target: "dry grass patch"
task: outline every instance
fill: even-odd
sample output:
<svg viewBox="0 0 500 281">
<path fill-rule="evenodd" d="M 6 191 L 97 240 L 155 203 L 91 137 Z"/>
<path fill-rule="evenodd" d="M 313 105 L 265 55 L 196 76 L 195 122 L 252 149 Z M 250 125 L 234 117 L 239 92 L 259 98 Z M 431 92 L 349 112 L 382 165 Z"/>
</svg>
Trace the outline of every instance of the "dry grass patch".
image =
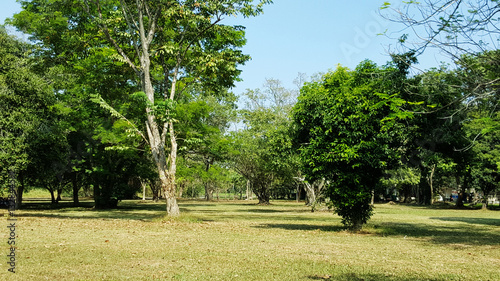
<svg viewBox="0 0 500 281">
<path fill-rule="evenodd" d="M 328 212 L 312 212 L 301 203 L 275 201 L 269 206 L 259 206 L 254 202 L 236 201 L 212 202 L 183 200 L 179 202 L 183 215 L 177 218 L 164 218 L 164 203 L 133 201 L 121 202 L 118 210 L 97 211 L 86 207 L 55 209 L 31 209 L 17 211 L 18 225 L 17 274 L 10 274 L 4 261 L 1 266 L 0 280 L 500 280 L 500 248 L 500 213 L 493 211 L 447 210 L 397 205 L 377 205 L 375 214 L 362 233 L 354 234 L 343 230 L 338 216 Z M 4 231 L 1 238 L 6 241 L 7 236 Z"/>
</svg>

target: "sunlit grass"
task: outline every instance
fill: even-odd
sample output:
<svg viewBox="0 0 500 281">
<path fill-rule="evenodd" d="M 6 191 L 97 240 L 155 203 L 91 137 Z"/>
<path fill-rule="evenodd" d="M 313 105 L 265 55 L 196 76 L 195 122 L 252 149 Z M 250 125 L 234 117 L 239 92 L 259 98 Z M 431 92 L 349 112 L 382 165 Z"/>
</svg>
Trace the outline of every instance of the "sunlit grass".
<svg viewBox="0 0 500 281">
<path fill-rule="evenodd" d="M 376 205 L 374 216 L 361 233 L 353 233 L 343 230 L 339 217 L 329 212 L 312 212 L 302 203 L 275 201 L 269 206 L 258 206 L 256 201 L 225 201 L 215 202 L 180 200 L 182 215 L 177 218 L 164 217 L 165 207 L 164 202 L 138 201 L 121 201 L 117 210 L 95 210 L 90 207 L 51 209 L 31 209 L 17 211 L 18 224 L 17 274 L 7 272 L 8 266 L 2 261 L 0 280 L 306 280 L 500 280 L 500 212 L 494 211 L 442 209 L 399 205 Z M 7 233 L 2 231 L 2 239 L 7 240 Z M 8 250 L 5 242 L 4 253 Z"/>
</svg>

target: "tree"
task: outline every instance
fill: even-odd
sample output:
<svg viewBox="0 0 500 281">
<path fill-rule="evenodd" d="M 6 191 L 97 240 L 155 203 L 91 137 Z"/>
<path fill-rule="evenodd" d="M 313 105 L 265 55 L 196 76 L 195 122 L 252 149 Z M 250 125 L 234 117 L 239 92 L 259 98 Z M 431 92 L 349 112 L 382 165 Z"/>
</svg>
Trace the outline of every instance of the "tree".
<svg viewBox="0 0 500 281">
<path fill-rule="evenodd" d="M 232 86 L 235 78 L 239 73 L 235 66 L 249 59 L 233 48 L 240 47 L 244 44 L 242 31 L 238 28 L 219 24 L 224 16 L 240 13 L 246 16 L 256 15 L 261 12 L 262 5 L 270 1 L 263 1 L 255 7 L 249 0 L 208 1 L 200 3 L 196 1 L 121 1 L 108 8 L 105 2 L 85 0 L 85 9 L 91 19 L 99 24 L 99 27 L 114 50 L 135 73 L 141 90 L 147 99 L 146 106 L 147 120 L 146 124 L 147 140 L 157 167 L 167 203 L 167 215 L 179 215 L 179 210 L 175 196 L 175 184 L 176 162 L 178 145 L 174 128 L 174 119 L 171 115 L 176 95 L 183 90 L 182 84 L 201 82 L 216 89 Z M 165 146 L 167 134 L 170 139 L 169 154 L 167 158 Z M 114 6 L 121 12 L 116 14 Z M 156 69 L 161 70 L 155 73 Z M 185 80 L 181 80 L 182 75 Z"/>
<path fill-rule="evenodd" d="M 77 8 L 72 8 L 66 18 L 55 10 L 53 15 L 65 20 L 57 22 L 61 29 L 73 29 L 79 24 L 99 30 L 89 38 L 97 37 L 100 44 L 89 47 L 100 47 L 108 57 L 125 65 L 135 74 L 135 80 L 128 80 L 139 90 L 136 97 L 142 97 L 146 121 L 144 127 L 129 120 L 99 95 L 94 96 L 96 102 L 113 113 L 115 117 L 126 120 L 131 128 L 149 145 L 167 202 L 166 207 L 167 214 L 174 216 L 180 214 L 175 195 L 175 180 L 178 145 L 173 114 L 178 95 L 191 84 L 197 83 L 217 94 L 220 90 L 231 86 L 240 72 L 236 67 L 250 58 L 237 49 L 245 43 L 243 28 L 220 24 L 225 16 L 240 14 L 247 16 L 255 16 L 262 12 L 262 6 L 272 1 L 264 0 L 254 5 L 252 0 L 192 1 L 102 0 L 86 0 L 78 3 Z M 38 2 L 36 7 L 73 3 L 73 1 Z M 23 7 L 27 9 L 35 6 L 23 1 Z M 165 144 L 168 136 L 170 145 Z"/>
<path fill-rule="evenodd" d="M 372 207 L 370 203 L 374 186 L 382 177 L 384 172 L 398 157 L 395 148 L 400 146 L 401 136 L 400 120 L 408 118 L 412 115 L 400 109 L 405 103 L 399 96 L 396 88 L 386 79 L 388 74 L 398 70 L 389 67 L 381 68 L 366 60 L 353 71 L 340 66 L 334 71 L 324 75 L 322 81 L 305 84 L 300 93 L 299 99 L 293 110 L 296 131 L 295 142 L 300 148 L 300 155 L 304 165 L 306 178 L 316 179 L 325 178 L 329 183 L 327 192 L 334 207 L 334 211 L 342 217 L 343 224 L 353 230 L 359 230 L 372 214 Z"/>
<path fill-rule="evenodd" d="M 404 34 L 400 39 L 400 43 L 412 50 L 416 51 L 417 55 L 421 54 L 429 48 L 436 48 L 456 61 L 460 61 L 463 55 L 474 54 L 497 48 L 497 38 L 500 32 L 496 24 L 497 19 L 496 15 L 500 10 L 497 0 L 426 0 L 422 1 L 405 1 L 399 6 L 395 7 L 386 1 L 381 9 L 389 9 L 390 13 L 384 16 L 393 21 L 404 25 L 411 34 Z"/>
<path fill-rule="evenodd" d="M 494 85 L 498 86 L 499 80 L 498 76 L 482 76 L 482 72 L 470 71 L 476 69 L 477 61 L 469 58 L 479 56 L 486 65 L 497 66 L 498 58 L 498 53 L 494 50 L 498 49 L 498 37 L 500 33 L 497 23 L 498 19 L 497 15 L 500 11 L 500 6 L 497 0 L 427 0 L 423 1 L 403 1 L 402 5 L 395 7 L 386 1 L 381 8 L 391 12 L 383 16 L 393 21 L 402 24 L 409 33 L 401 35 L 398 41 L 405 50 L 414 52 L 417 57 L 425 53 L 429 49 L 433 49 L 446 56 L 460 69 L 469 69 L 468 75 L 460 77 L 472 86 L 454 101 L 457 104 L 461 105 L 460 110 L 470 109 L 469 105 L 476 100 L 489 99 L 489 91 L 483 91 L 486 87 L 491 89 Z M 496 109 L 493 105 L 492 110 Z"/>
<path fill-rule="evenodd" d="M 469 109 L 468 119 L 465 126 L 471 146 L 469 148 L 475 157 L 470 163 L 471 173 L 475 187 L 483 192 L 484 197 L 483 208 L 487 208 L 487 196 L 500 188 L 499 182 L 500 178 L 499 170 L 500 166 L 500 153 L 499 148 L 500 138 L 499 131 L 500 125 L 499 121 L 500 113 L 494 106 L 498 104 L 499 94 L 499 89 L 497 84 L 491 84 L 486 87 L 479 89 L 487 98 L 476 100 L 469 105 L 473 108 Z M 494 57 L 499 55 L 499 51 L 491 51 L 468 59 L 476 62 L 468 65 L 474 68 L 464 69 L 465 75 L 471 72 L 480 72 L 479 77 L 484 77 L 484 79 L 490 79 L 498 75 L 500 71 L 498 64 L 488 64 L 489 60 L 484 60 L 484 56 Z"/>
<path fill-rule="evenodd" d="M 183 93 L 185 101 L 177 106 L 176 113 L 176 118 L 178 121 L 178 139 L 183 141 L 179 154 L 189 163 L 198 163 L 203 166 L 203 170 L 202 175 L 208 173 L 212 166 L 224 163 L 227 158 L 227 154 L 229 147 L 229 141 L 226 135 L 230 122 L 234 121 L 236 117 L 236 106 L 235 102 L 237 98 L 233 93 L 227 92 L 217 97 L 212 96 L 201 89 L 193 89 Z M 207 200 L 212 200 L 213 190 L 213 185 L 209 185 L 209 181 L 205 181 L 205 196 Z M 191 167 L 198 164 L 190 164 Z"/>
<path fill-rule="evenodd" d="M 295 186 L 294 177 L 298 176 L 298 170 L 293 168 L 292 158 L 285 155 L 286 147 L 290 147 L 287 137 L 289 126 L 291 120 L 289 114 L 295 100 L 294 92 L 284 88 L 279 80 L 267 79 L 263 89 L 249 90 L 245 93 L 246 99 L 246 106 L 240 112 L 245 128 L 234 134 L 234 146 L 231 161 L 235 170 L 248 180 L 249 186 L 259 199 L 259 204 L 269 204 L 272 188 L 291 187 Z"/>
<path fill-rule="evenodd" d="M 4 28 L 0 26 L 0 177 L 6 179 L 9 172 L 16 173 L 19 183 L 17 187 L 16 209 L 21 206 L 23 193 L 27 181 L 36 179 L 36 172 L 39 167 L 38 157 L 39 149 L 38 144 L 44 140 L 58 138 L 58 131 L 57 116 L 51 109 L 55 102 L 55 97 L 51 95 L 52 91 L 46 80 L 33 70 L 34 60 L 32 56 L 32 47 L 28 44 L 18 41 L 12 36 L 8 35 Z M 51 153 L 59 154 L 58 146 Z"/>
</svg>

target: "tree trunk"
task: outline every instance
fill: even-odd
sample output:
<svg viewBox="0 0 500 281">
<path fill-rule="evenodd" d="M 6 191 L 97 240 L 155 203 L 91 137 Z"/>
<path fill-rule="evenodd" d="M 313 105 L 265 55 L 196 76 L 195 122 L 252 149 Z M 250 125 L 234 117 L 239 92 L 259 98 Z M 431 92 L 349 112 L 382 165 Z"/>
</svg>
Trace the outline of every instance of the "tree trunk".
<svg viewBox="0 0 500 281">
<path fill-rule="evenodd" d="M 62 188 L 58 188 L 57 190 L 57 194 L 56 203 L 59 203 L 57 202 L 62 201 L 61 195 L 62 193 Z"/>
<path fill-rule="evenodd" d="M 145 201 L 146 199 L 146 183 L 142 180 L 140 180 L 143 191 L 142 201 Z"/>
<path fill-rule="evenodd" d="M 430 173 L 427 178 L 427 180 L 431 194 L 430 204 L 432 205 L 434 203 L 434 199 L 433 178 L 435 172 L 436 166 L 437 165 L 433 164 Z"/>
<path fill-rule="evenodd" d="M 258 198 L 259 202 L 258 204 L 261 205 L 269 205 L 270 203 L 270 195 L 269 195 L 267 186 L 265 182 L 259 182 L 257 183 L 253 183 L 252 186 L 253 193 L 255 193 Z"/>
<path fill-rule="evenodd" d="M 426 169 L 422 165 L 420 166 L 421 174 L 418 192 L 418 203 L 424 205 L 429 205 L 431 204 L 432 196 L 432 192 L 431 188 L 428 183 L 426 175 Z"/>
<path fill-rule="evenodd" d="M 210 188 L 210 184 L 208 183 L 206 183 L 205 186 L 205 199 L 208 201 L 212 201 L 213 199 L 213 193 Z"/>
<path fill-rule="evenodd" d="M 185 183 L 181 183 L 183 184 L 179 184 L 178 187 L 178 197 L 181 198 L 182 198 L 183 194 L 183 190 L 184 190 Z"/>
<path fill-rule="evenodd" d="M 489 193 L 491 192 L 485 191 L 483 191 L 482 209 L 483 210 L 487 210 L 488 205 L 488 201 Z"/>
<path fill-rule="evenodd" d="M 363 224 L 361 220 L 359 219 L 360 220 L 356 220 L 350 228 L 351 231 L 356 232 L 360 231 L 362 228 Z"/>
<path fill-rule="evenodd" d="M 14 172 L 12 172 L 11 175 L 12 184 L 14 185 L 13 187 L 15 192 L 14 196 L 16 201 L 15 202 L 15 210 L 17 210 L 21 208 L 22 206 L 23 194 L 25 187 L 24 176 L 22 172 L 19 175 L 19 183 L 17 186 L 17 190 L 15 187 L 15 179 Z"/>
<path fill-rule="evenodd" d="M 173 121 L 169 121 L 169 129 L 171 144 L 170 162 L 170 166 L 168 171 L 168 175 L 166 189 L 164 189 L 164 194 L 166 198 L 167 204 L 166 208 L 168 216 L 176 216 L 180 215 L 180 210 L 177 202 L 175 192 L 176 194 L 176 185 L 175 181 L 176 171 L 177 146 L 176 138 L 174 132 L 173 125 Z"/>
<path fill-rule="evenodd" d="M 78 186 L 77 177 L 77 173 L 75 172 L 73 172 L 72 182 L 73 192 L 73 203 L 75 206 L 79 204 L 79 198 L 78 193 L 80 188 Z"/>
<path fill-rule="evenodd" d="M 52 204 L 56 204 L 57 202 L 54 192 L 54 190 L 52 189 L 48 189 L 50 193 L 51 197 L 51 202 Z"/>
<path fill-rule="evenodd" d="M 173 121 L 169 121 L 165 123 L 161 135 L 156 119 L 154 110 L 148 106 L 146 109 L 147 117 L 146 126 L 153 158 L 156 164 L 161 184 L 166 201 L 166 211 L 168 216 L 178 216 L 180 213 L 175 194 L 176 189 L 175 184 L 177 149 L 177 144 L 173 126 Z M 142 20 L 142 10 L 139 8 L 139 31 L 141 38 L 141 42 L 142 52 L 140 62 L 142 68 L 140 76 L 143 90 L 151 104 L 154 104 L 154 90 L 151 79 L 150 72 L 150 61 L 149 46 Z M 169 134 L 171 143 L 170 152 L 167 164 L 167 158 L 165 152 L 165 142 L 167 130 Z M 176 87 L 177 72 L 173 78 L 170 99 L 173 101 Z"/>
<path fill-rule="evenodd" d="M 261 205 L 269 205 L 270 203 L 270 198 L 268 194 L 266 193 L 259 193 L 255 194 L 257 195 L 259 202 L 258 204 Z"/>
<path fill-rule="evenodd" d="M 487 210 L 487 198 L 485 198 L 485 199 L 482 203 L 482 210 Z"/>
<path fill-rule="evenodd" d="M 306 193 L 306 205 L 308 206 L 312 206 L 315 204 L 316 200 L 316 195 L 314 189 L 314 185 L 304 181 L 304 185 Z"/>
<path fill-rule="evenodd" d="M 296 199 L 296 202 L 299 203 L 300 197 L 300 193 L 301 189 L 300 187 L 300 183 L 297 183 Z"/>
<path fill-rule="evenodd" d="M 467 199 L 467 197 L 466 192 L 469 187 L 469 185 L 471 178 L 471 173 L 470 169 L 466 168 L 463 177 L 463 181 L 459 196 L 457 202 L 457 207 L 461 208 L 464 207 L 464 201 L 468 200 Z M 457 183 L 459 179 L 459 178 L 457 175 Z"/>
<path fill-rule="evenodd" d="M 457 173 L 456 178 L 457 185 L 459 186 L 459 192 L 455 207 L 460 208 L 464 207 L 463 197 L 464 195 L 464 185 L 460 185 L 460 177 Z"/>
<path fill-rule="evenodd" d="M 251 194 L 250 187 L 250 180 L 247 180 L 246 188 L 247 186 L 246 193 L 246 200 L 250 200 L 253 198 L 250 198 Z"/>
<path fill-rule="evenodd" d="M 166 211 L 168 216 L 176 216 L 180 215 L 180 210 L 178 205 L 177 202 L 175 194 L 175 174 L 169 174 L 169 176 L 166 184 L 163 189 L 164 190 L 164 194 L 166 201 Z"/>
</svg>

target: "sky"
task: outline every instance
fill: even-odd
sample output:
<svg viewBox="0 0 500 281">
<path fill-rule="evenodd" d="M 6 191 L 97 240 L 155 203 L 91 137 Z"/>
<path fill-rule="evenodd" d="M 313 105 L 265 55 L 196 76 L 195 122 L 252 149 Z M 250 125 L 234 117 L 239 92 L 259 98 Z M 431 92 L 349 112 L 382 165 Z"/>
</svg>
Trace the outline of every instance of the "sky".
<svg viewBox="0 0 500 281">
<path fill-rule="evenodd" d="M 223 23 L 228 24 L 242 25 L 246 27 L 247 44 L 243 48 L 243 52 L 253 58 L 243 66 L 240 65 L 242 82 L 238 82 L 233 90 L 237 94 L 241 94 L 247 89 L 261 88 L 267 78 L 277 79 L 281 81 L 285 87 L 290 89 L 295 88 L 293 81 L 301 72 L 309 76 L 336 68 L 338 64 L 352 68 L 365 59 L 369 59 L 381 65 L 390 60 L 387 50 L 393 50 L 397 41 L 388 37 L 398 37 L 401 28 L 379 16 L 379 9 L 384 1 L 372 0 L 343 1 L 335 0 L 274 0 L 273 4 L 265 6 L 263 14 L 253 18 L 232 17 L 224 19 Z M 14 0 L 1 0 L 0 13 L 0 23 L 20 10 L 19 4 Z M 421 68 L 428 68 L 439 65 L 440 58 L 430 57 L 421 62 Z M 384 33 L 390 36 L 379 34 Z"/>
</svg>

